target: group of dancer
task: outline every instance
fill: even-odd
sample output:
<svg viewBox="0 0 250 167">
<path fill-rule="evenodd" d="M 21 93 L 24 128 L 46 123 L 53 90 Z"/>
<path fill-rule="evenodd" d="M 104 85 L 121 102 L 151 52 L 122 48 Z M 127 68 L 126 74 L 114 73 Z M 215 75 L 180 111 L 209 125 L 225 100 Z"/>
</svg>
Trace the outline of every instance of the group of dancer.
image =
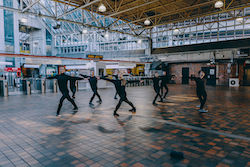
<svg viewBox="0 0 250 167">
<path fill-rule="evenodd" d="M 116 93 L 114 99 L 117 99 L 118 94 L 120 98 L 113 113 L 114 116 L 120 116 L 117 112 L 123 102 L 125 102 L 131 106 L 130 112 L 135 113 L 136 109 L 132 102 L 128 100 L 126 90 L 126 85 L 129 83 L 144 82 L 145 79 L 139 80 L 126 80 L 121 73 L 117 75 L 98 77 L 94 76 L 94 71 L 92 71 L 90 76 L 80 74 L 81 77 L 72 76 L 66 75 L 64 70 L 61 74 L 51 77 L 46 78 L 49 79 L 57 79 L 60 92 L 62 93 L 62 97 L 60 99 L 58 106 L 56 115 L 60 117 L 60 111 L 64 100 L 66 99 L 71 102 L 74 107 L 74 112 L 78 112 L 78 108 L 74 100 L 76 91 L 76 81 L 85 79 L 89 81 L 90 86 L 93 92 L 93 94 L 89 102 L 90 107 L 94 107 L 93 101 L 96 95 L 99 99 L 97 102 L 101 104 L 102 102 L 101 96 L 99 95 L 98 90 L 97 83 L 99 79 L 102 79 L 113 83 L 116 90 Z M 164 71 L 162 77 L 156 72 L 152 78 L 145 78 L 153 80 L 153 87 L 156 94 L 152 104 L 157 106 L 156 99 L 160 98 L 159 102 L 163 102 L 167 95 L 169 90 L 167 84 L 172 77 L 165 72 Z M 191 75 L 190 79 L 196 81 L 196 92 L 198 97 L 200 101 L 199 110 L 201 112 L 206 112 L 208 111 L 203 109 L 204 105 L 205 105 L 207 96 L 205 88 L 204 79 L 205 74 L 202 70 L 198 72 L 198 77 Z M 70 83 L 70 88 L 72 92 L 72 99 L 69 94 L 68 85 L 68 80 Z"/>
</svg>

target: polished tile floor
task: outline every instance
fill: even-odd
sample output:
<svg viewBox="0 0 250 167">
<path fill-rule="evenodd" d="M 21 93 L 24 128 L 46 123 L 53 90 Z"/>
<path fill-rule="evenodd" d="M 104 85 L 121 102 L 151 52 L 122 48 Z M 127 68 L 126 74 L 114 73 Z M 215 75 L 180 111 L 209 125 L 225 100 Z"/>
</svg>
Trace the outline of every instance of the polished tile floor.
<svg viewBox="0 0 250 167">
<path fill-rule="evenodd" d="M 61 119 L 55 116 L 60 93 L 53 93 L 10 96 L 6 98 L 0 97 L 0 167 L 16 166 L 20 167 L 25 166 L 38 167 L 36 166 L 66 167 L 75 166 L 79 167 L 88 166 L 94 167 L 103 166 L 110 167 L 114 166 L 153 167 L 167 166 L 186 167 L 203 167 L 216 166 L 221 167 L 234 166 L 238 167 L 245 166 L 250 166 L 250 123 L 249 119 L 250 103 L 250 87 L 244 87 L 237 89 L 231 89 L 224 87 L 207 87 L 208 99 L 206 107 L 210 112 L 201 114 L 197 110 L 198 100 L 195 95 L 195 88 L 191 86 L 175 85 L 170 85 L 166 103 L 158 103 L 158 106 L 151 106 L 154 94 L 152 87 L 127 87 L 128 98 L 137 106 L 137 114 L 132 114 L 127 111 L 131 108 L 123 103 L 119 111 L 120 117 L 115 119 L 112 115 L 114 108 L 118 101 L 113 99 L 115 89 L 103 89 L 99 91 L 103 99 L 103 104 L 90 108 L 87 104 L 92 93 L 88 91 L 77 91 L 76 101 L 79 107 L 79 113 L 72 114 L 72 107 L 68 100 L 64 102 Z M 183 159 L 177 159 L 169 155 L 173 151 L 181 152 L 185 155 Z"/>
</svg>

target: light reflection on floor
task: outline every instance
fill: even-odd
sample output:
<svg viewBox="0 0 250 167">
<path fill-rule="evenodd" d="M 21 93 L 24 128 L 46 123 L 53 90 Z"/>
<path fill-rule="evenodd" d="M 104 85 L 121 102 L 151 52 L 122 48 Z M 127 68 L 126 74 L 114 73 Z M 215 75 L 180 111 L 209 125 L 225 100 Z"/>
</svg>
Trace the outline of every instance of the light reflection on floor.
<svg viewBox="0 0 250 167">
<path fill-rule="evenodd" d="M 118 101 L 113 99 L 114 89 L 99 90 L 104 103 L 91 108 L 87 104 L 92 92 L 81 91 L 77 93 L 76 102 L 79 106 L 79 111 L 74 114 L 70 103 L 65 101 L 62 111 L 62 117 L 58 119 L 55 115 L 56 109 L 60 94 L 48 93 L 44 95 L 35 94 L 30 96 L 11 96 L 7 98 L 0 98 L 0 166 L 109 166 L 200 166 L 214 166 L 218 165 L 239 166 L 247 166 L 250 156 L 249 133 L 249 106 L 250 88 L 244 88 L 237 90 L 218 89 L 208 86 L 208 101 L 206 107 L 210 113 L 200 114 L 195 106 L 199 104 L 194 87 L 178 85 L 169 85 L 170 91 L 165 103 L 158 102 L 157 106 L 152 105 L 154 93 L 152 87 L 142 87 L 128 88 L 128 98 L 137 106 L 137 113 L 133 114 L 127 111 L 131 108 L 124 103 L 119 110 L 120 118 L 113 118 L 112 113 Z M 184 152 L 184 159 L 178 160 L 171 158 L 169 153 L 173 150 Z"/>
</svg>

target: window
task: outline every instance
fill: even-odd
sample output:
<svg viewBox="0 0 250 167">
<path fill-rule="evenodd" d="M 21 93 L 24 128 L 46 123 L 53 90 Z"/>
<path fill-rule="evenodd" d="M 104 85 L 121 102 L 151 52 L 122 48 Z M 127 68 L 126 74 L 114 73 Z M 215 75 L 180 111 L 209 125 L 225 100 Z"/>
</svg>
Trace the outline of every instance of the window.
<svg viewBox="0 0 250 167">
<path fill-rule="evenodd" d="M 5 44 L 10 46 L 14 46 L 14 24 L 13 17 L 13 13 L 12 11 L 4 10 L 4 30 L 5 40 Z M 3 0 L 3 5 L 9 7 L 13 7 L 13 3 L 12 0 Z M 14 47 L 13 48 L 12 52 L 13 50 L 14 52 Z"/>
</svg>

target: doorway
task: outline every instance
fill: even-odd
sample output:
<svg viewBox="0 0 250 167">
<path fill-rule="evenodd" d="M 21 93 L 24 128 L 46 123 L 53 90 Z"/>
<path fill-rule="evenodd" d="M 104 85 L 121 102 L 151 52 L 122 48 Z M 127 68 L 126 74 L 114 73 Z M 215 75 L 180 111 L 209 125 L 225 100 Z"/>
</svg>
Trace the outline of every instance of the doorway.
<svg viewBox="0 0 250 167">
<path fill-rule="evenodd" d="M 187 67 L 183 67 L 182 70 L 182 84 L 189 84 L 189 68 Z"/>
<path fill-rule="evenodd" d="M 205 74 L 206 84 L 207 85 L 216 86 L 216 67 L 202 67 L 201 70 L 205 72 L 206 76 Z"/>
<path fill-rule="evenodd" d="M 246 85 L 250 86 L 250 65 L 246 65 L 244 69 L 244 74 L 243 81 L 244 85 Z"/>
</svg>

